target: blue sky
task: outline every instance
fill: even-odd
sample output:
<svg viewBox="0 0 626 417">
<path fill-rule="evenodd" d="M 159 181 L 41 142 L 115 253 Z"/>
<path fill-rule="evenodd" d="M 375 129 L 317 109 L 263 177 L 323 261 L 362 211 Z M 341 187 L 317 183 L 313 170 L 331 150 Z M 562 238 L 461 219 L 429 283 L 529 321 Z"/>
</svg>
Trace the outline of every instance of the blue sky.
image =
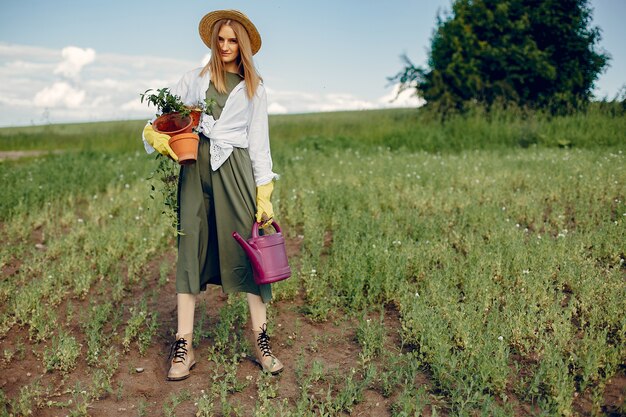
<svg viewBox="0 0 626 417">
<path fill-rule="evenodd" d="M 139 101 L 139 92 L 174 84 L 185 70 L 198 66 L 208 58 L 209 51 L 199 38 L 196 26 L 203 15 L 212 9 L 233 8 L 241 10 L 253 20 L 262 35 L 263 47 L 254 58 L 267 86 L 271 113 L 287 113 L 416 105 L 416 98 L 405 96 L 393 103 L 389 102 L 395 89 L 386 79 L 401 70 L 400 54 L 405 53 L 417 64 L 425 64 L 430 40 L 438 11 L 449 8 L 451 0 L 390 0 L 385 2 L 372 0 L 298 1 L 289 0 L 255 1 L 121 1 L 93 2 L 73 0 L 4 1 L 0 5 L 0 126 L 37 124 L 50 122 L 148 118 L 153 111 Z M 596 95 L 613 97 L 626 81 L 626 49 L 623 45 L 626 31 L 621 23 L 626 16 L 626 2 L 622 0 L 593 0 L 594 24 L 600 26 L 603 36 L 600 46 L 612 55 L 611 66 L 597 81 Z"/>
</svg>

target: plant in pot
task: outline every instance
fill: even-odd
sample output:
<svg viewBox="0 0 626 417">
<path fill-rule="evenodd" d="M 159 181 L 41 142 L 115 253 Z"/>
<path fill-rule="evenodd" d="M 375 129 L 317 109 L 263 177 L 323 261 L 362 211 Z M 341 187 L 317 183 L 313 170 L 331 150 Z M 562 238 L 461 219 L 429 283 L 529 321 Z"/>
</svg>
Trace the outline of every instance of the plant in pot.
<svg viewBox="0 0 626 417">
<path fill-rule="evenodd" d="M 172 94 L 168 88 L 162 88 L 155 91 L 150 89 L 140 95 L 142 104 L 145 100 L 149 105 L 152 104 L 160 111 L 161 115 L 154 120 L 153 125 L 154 130 L 160 133 L 170 136 L 169 145 L 176 154 L 181 165 L 192 163 L 197 159 L 197 152 L 199 137 L 193 130 L 197 125 L 199 121 L 199 117 L 191 117 L 192 110 L 184 105 L 179 96 Z"/>
<path fill-rule="evenodd" d="M 179 159 L 183 159 L 183 163 L 189 163 L 196 160 L 197 152 L 198 136 L 191 130 L 189 126 L 193 109 L 187 108 L 179 97 L 171 93 L 168 88 L 154 90 L 150 89 L 140 95 L 142 104 L 144 102 L 157 108 L 159 117 L 153 122 L 153 128 L 157 131 L 167 134 L 170 138 L 169 143 Z M 164 205 L 162 213 L 168 220 L 174 231 L 178 234 L 178 212 L 177 191 L 178 179 L 180 167 L 178 163 L 168 156 L 163 155 L 157 152 L 156 157 L 158 164 L 156 168 L 149 177 L 151 190 L 149 198 L 156 199 L 160 197 Z M 181 134 L 183 139 L 189 136 L 187 141 L 191 142 L 191 159 L 185 159 L 184 153 L 179 150 L 176 145 L 182 142 L 178 140 L 174 143 L 173 138 L 179 139 Z M 162 124 L 163 120 L 173 120 L 173 122 Z M 191 122 L 191 128 L 197 126 L 197 122 Z M 182 128 L 186 133 L 176 132 Z"/>
</svg>

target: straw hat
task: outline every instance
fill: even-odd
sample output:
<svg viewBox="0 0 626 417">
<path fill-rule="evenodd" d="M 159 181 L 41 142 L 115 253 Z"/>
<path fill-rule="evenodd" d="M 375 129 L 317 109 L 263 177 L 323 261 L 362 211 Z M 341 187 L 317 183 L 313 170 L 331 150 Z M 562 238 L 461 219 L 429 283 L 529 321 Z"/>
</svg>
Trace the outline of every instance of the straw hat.
<svg viewBox="0 0 626 417">
<path fill-rule="evenodd" d="M 207 47 L 211 48 L 211 39 L 213 27 L 216 22 L 223 19 L 229 19 L 234 20 L 243 25 L 247 32 L 250 39 L 252 54 L 256 54 L 261 49 L 261 38 L 257 29 L 247 16 L 236 10 L 217 10 L 208 13 L 202 18 L 199 24 L 199 29 L 200 37 Z"/>
</svg>

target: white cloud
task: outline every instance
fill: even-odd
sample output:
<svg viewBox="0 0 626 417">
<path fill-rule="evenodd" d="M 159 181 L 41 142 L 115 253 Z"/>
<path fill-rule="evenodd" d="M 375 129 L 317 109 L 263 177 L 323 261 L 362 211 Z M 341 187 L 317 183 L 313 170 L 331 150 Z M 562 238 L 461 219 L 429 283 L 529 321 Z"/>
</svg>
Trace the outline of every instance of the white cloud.
<svg viewBox="0 0 626 417">
<path fill-rule="evenodd" d="M 58 52 L 59 51 L 47 48 L 22 45 L 11 44 L 0 42 L 0 59 L 4 60 L 9 59 L 21 59 L 29 61 L 45 60 L 49 60 L 58 58 Z"/>
<path fill-rule="evenodd" d="M 139 94 L 147 90 L 173 86 L 180 78 L 183 73 L 201 64 L 201 62 L 163 57 L 113 54 L 98 54 L 89 52 L 90 48 L 84 49 L 70 47 L 60 50 L 7 44 L 0 41 L 0 80 L 4 80 L 0 85 L 0 126 L 47 122 L 51 123 L 106 120 L 148 119 L 154 115 L 155 109 L 140 102 Z M 398 86 L 390 87 L 389 92 L 381 97 L 365 97 L 349 92 L 316 92 L 280 89 L 278 79 L 266 86 L 270 114 L 299 113 L 326 111 L 369 109 L 406 106 L 415 108 L 422 102 L 412 95 L 412 91 L 405 91 L 393 102 Z"/>
<path fill-rule="evenodd" d="M 34 98 L 34 105 L 40 107 L 57 107 L 78 108 L 84 101 L 86 95 L 85 91 L 76 89 L 65 82 L 56 82 L 51 87 L 47 87 L 37 93 Z"/>
<path fill-rule="evenodd" d="M 29 107 L 33 104 L 31 100 L 25 98 L 0 96 L 0 104 L 4 104 L 8 106 L 9 107 Z"/>
<path fill-rule="evenodd" d="M 126 102 L 121 105 L 120 108 L 125 111 L 134 113 L 147 114 L 156 113 L 156 110 L 154 106 L 148 107 L 146 103 L 141 103 L 139 98 L 133 99 Z"/>
<path fill-rule="evenodd" d="M 415 94 L 415 88 L 409 88 L 404 90 L 398 94 L 400 87 L 400 83 L 393 85 L 392 91 L 385 95 L 379 98 L 378 102 L 382 105 L 386 107 L 419 107 L 425 105 L 425 100 Z"/>
<path fill-rule="evenodd" d="M 288 112 L 287 108 L 276 102 L 272 102 L 268 107 L 268 113 L 271 114 L 284 114 Z"/>
<path fill-rule="evenodd" d="M 77 78 L 83 67 L 88 64 L 94 62 L 96 55 L 95 50 L 91 48 L 84 49 L 72 46 L 64 47 L 61 53 L 63 58 L 63 59 L 54 71 L 55 74 L 60 74 L 69 78 Z"/>
<path fill-rule="evenodd" d="M 400 107 L 418 107 L 424 104 L 424 100 L 415 96 L 413 89 L 403 91 L 396 99 L 399 85 L 394 85 L 391 90 L 383 96 L 373 100 L 369 100 L 357 97 L 352 94 L 346 93 L 314 93 L 298 91 L 276 90 L 271 88 L 267 88 L 268 99 L 272 104 L 267 108 L 270 113 L 276 114 L 283 109 L 287 112 L 292 113 L 320 112 L 350 110 L 361 110 Z M 280 107 L 271 108 L 274 103 Z"/>
</svg>

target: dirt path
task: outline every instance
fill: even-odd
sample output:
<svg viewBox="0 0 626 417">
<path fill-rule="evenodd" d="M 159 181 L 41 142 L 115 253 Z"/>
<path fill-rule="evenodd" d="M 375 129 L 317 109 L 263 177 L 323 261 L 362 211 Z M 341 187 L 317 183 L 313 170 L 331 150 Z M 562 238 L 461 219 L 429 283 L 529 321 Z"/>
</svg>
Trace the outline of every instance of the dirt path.
<svg viewBox="0 0 626 417">
<path fill-rule="evenodd" d="M 215 342 L 209 338 L 200 339 L 195 349 L 197 364 L 188 380 L 168 383 L 165 378 L 168 368 L 167 358 L 176 324 L 176 311 L 174 257 L 170 252 L 168 259 L 172 267 L 168 274 L 169 280 L 149 303 L 148 310 L 158 312 L 159 322 L 158 329 L 146 353 L 142 355 L 134 348 L 124 355 L 117 336 L 113 345 L 120 354 L 119 364 L 112 381 L 112 392 L 90 403 L 85 411 L 88 416 L 165 416 L 164 407 L 174 396 L 186 394 L 187 398 L 174 408 L 176 416 L 195 416 L 197 409 L 193 402 L 212 387 L 216 364 L 208 359 L 209 349 Z M 273 324 L 272 345 L 274 352 L 285 364 L 285 371 L 272 378 L 278 390 L 272 404 L 285 401 L 292 412 L 301 398 L 302 388 L 299 384 L 298 361 L 307 368 L 315 361 L 322 364 L 327 375 L 336 375 L 320 382 L 308 392 L 324 397 L 337 375 L 349 376 L 352 369 L 364 369 L 358 359 L 361 348 L 356 339 L 357 320 L 343 317 L 337 314 L 328 322 L 314 323 L 302 312 L 305 301 L 301 293 L 292 300 L 273 302 L 270 311 Z M 33 415 L 47 417 L 67 415 L 70 410 L 75 410 L 76 392 L 83 387 L 88 388 L 92 382 L 94 369 L 89 369 L 83 356 L 79 358 L 77 368 L 64 377 L 57 372 L 45 373 L 42 366 L 43 344 L 28 341 L 28 329 L 15 327 L 1 342 L 3 350 L 16 351 L 21 343 L 21 357 L 7 363 L 0 359 L 0 388 L 10 400 L 26 394 L 23 389 L 37 379 L 41 387 L 52 387 Z M 249 360 L 243 359 L 236 365 L 236 380 L 247 385 L 242 390 L 228 393 L 228 401 L 240 407 L 244 415 L 251 415 L 259 402 L 257 382 L 260 374 L 259 368 Z M 378 388 L 382 382 L 378 381 L 363 391 L 362 399 L 352 406 L 351 416 L 390 416 L 392 407 L 400 395 L 399 389 L 386 398 Z M 199 296 L 197 306 L 206 305 L 206 317 L 203 328 L 214 326 L 220 321 L 220 311 L 227 302 L 219 287 L 211 287 Z M 393 308 L 386 308 L 384 317 L 386 336 L 385 351 L 393 356 L 401 353 L 399 330 L 401 326 L 398 314 Z M 603 411 L 619 410 L 624 401 L 626 379 L 623 370 L 611 380 L 606 389 Z M 415 390 L 425 387 L 430 402 L 437 405 L 437 392 L 428 375 L 420 372 L 412 385 Z M 590 398 L 580 396 L 576 402 L 576 412 L 587 416 L 592 406 Z M 515 415 L 533 415 L 540 411 L 524 403 L 516 403 Z M 148 288 L 158 288 L 159 272 L 155 264 L 146 278 Z M 81 301 L 73 300 L 77 312 L 89 308 L 89 299 Z M 21 266 L 17 264 L 3 270 L 2 280 L 16 272 Z M 80 325 L 75 318 L 70 329 L 73 334 L 83 336 Z M 374 363 L 382 373 L 389 364 L 376 359 Z M 66 403 L 65 407 L 47 406 L 47 401 Z M 58 307 L 59 319 L 63 321 L 65 306 Z M 424 415 L 430 415 L 432 409 L 427 404 L 423 408 Z M 446 415 L 445 408 L 438 407 L 438 415 Z M 81 340 L 83 354 L 86 350 L 86 340 Z M 332 388 L 332 396 L 337 395 L 336 384 Z M 127 298 L 140 296 L 139 290 Z M 196 314 L 196 324 L 199 320 L 200 308 Z M 516 401 L 511 391 L 509 401 Z M 136 368 L 144 368 L 141 373 L 136 373 Z M 126 311 L 124 321 L 129 317 Z"/>
<path fill-rule="evenodd" d="M 176 310 L 174 258 L 170 253 L 171 268 L 168 281 L 155 298 L 151 298 L 148 310 L 157 312 L 159 319 L 158 329 L 146 353 L 141 356 L 135 347 L 124 354 L 117 338 L 113 345 L 120 354 L 118 367 L 111 384 L 113 391 L 90 403 L 86 411 L 92 416 L 139 415 L 164 415 L 164 404 L 175 395 L 185 392 L 192 398 L 184 401 L 174 409 L 177 416 L 194 416 L 197 410 L 193 400 L 210 391 L 215 364 L 207 359 L 209 349 L 214 342 L 209 338 L 202 338 L 195 348 L 197 364 L 187 380 L 169 383 L 165 378 L 169 366 L 167 359 L 176 326 Z M 360 347 L 356 339 L 356 321 L 338 317 L 323 323 L 314 323 L 302 313 L 303 297 L 299 295 L 293 300 L 273 302 L 269 312 L 273 323 L 272 342 L 273 351 L 285 365 L 285 370 L 271 380 L 277 382 L 277 396 L 272 401 L 287 401 L 291 410 L 302 394 L 296 377 L 296 363 L 299 359 L 307 369 L 314 360 L 323 364 L 325 372 L 330 375 L 347 374 L 352 369 L 358 369 Z M 0 360 L 0 387 L 8 398 L 13 399 L 20 395 L 20 389 L 38 380 L 41 387 L 53 387 L 34 414 L 38 416 L 63 416 L 76 407 L 77 389 L 88 388 L 92 385 L 94 369 L 87 366 L 84 355 L 87 349 L 80 323 L 74 317 L 70 332 L 78 338 L 82 345 L 77 367 L 64 377 L 57 372 L 45 373 L 42 363 L 44 344 L 29 342 L 27 329 L 15 327 L 2 342 L 2 347 L 13 351 L 23 344 L 23 358 L 14 359 L 8 366 Z M 257 380 L 261 372 L 257 365 L 243 358 L 236 367 L 237 380 L 248 384 L 243 390 L 229 394 L 228 401 L 240 407 L 246 415 L 251 415 L 258 401 Z M 199 319 L 200 305 L 206 305 L 204 328 L 217 324 L 220 319 L 220 309 L 228 302 L 220 287 L 211 286 L 197 300 L 196 325 Z M 364 392 L 363 400 L 355 404 L 351 416 L 388 416 L 393 397 L 385 398 L 379 392 L 368 389 Z M 390 311 L 386 314 L 388 350 L 398 351 L 400 323 L 396 312 Z M 158 288 L 159 268 L 154 265 L 149 271 L 147 288 Z M 90 300 L 72 300 L 75 310 L 82 311 L 88 310 Z M 47 401 L 66 403 L 68 407 L 46 406 Z M 57 308 L 61 320 L 67 307 L 63 304 Z M 18 265 L 2 272 L 12 275 L 19 269 Z M 320 391 L 328 388 L 328 381 L 318 383 Z M 141 297 L 137 292 L 127 297 Z M 100 289 L 94 288 L 90 293 L 98 293 Z M 141 373 L 136 373 L 136 368 L 144 368 Z M 129 316 L 125 311 L 124 323 Z"/>
<path fill-rule="evenodd" d="M 122 398 L 111 395 L 92 404 L 90 416 L 109 416 L 124 412 L 135 415 L 139 401 L 143 398 L 148 405 L 146 415 L 162 415 L 164 400 L 186 389 L 194 399 L 210 390 L 213 363 L 207 360 L 207 350 L 213 341 L 204 338 L 195 349 L 197 364 L 188 380 L 176 382 L 168 382 L 164 380 L 168 369 L 167 354 L 172 340 L 168 333 L 168 329 L 174 328 L 176 323 L 176 309 L 173 284 L 159 301 L 160 315 L 163 319 L 156 339 L 144 357 L 132 353 L 121 360 L 119 370 L 115 378 L 115 386 L 124 386 Z M 273 350 L 285 365 L 285 370 L 275 377 L 278 381 L 278 399 L 287 399 L 291 404 L 295 404 L 300 392 L 296 379 L 294 366 L 300 353 L 304 351 L 306 360 L 319 360 L 327 367 L 348 371 L 357 366 L 359 348 L 356 343 L 353 323 L 345 322 L 336 326 L 330 323 L 316 324 L 308 321 L 297 311 L 303 303 L 299 301 L 278 302 L 274 305 L 275 315 L 275 329 L 272 339 Z M 257 388 L 254 383 L 261 370 L 250 361 L 244 359 L 238 364 L 237 377 L 238 381 L 249 381 L 246 388 L 230 397 L 231 401 L 240 405 L 250 416 L 257 400 Z M 389 400 L 372 391 L 368 394 L 352 415 L 388 415 Z M 209 323 L 215 323 L 218 319 L 219 309 L 225 302 L 220 289 L 214 286 L 198 299 L 199 303 L 205 302 L 209 307 Z M 192 401 L 187 401 L 176 407 L 176 416 L 193 416 L 197 410 Z M 142 373 L 129 372 L 137 367 L 145 368 Z"/>
</svg>

